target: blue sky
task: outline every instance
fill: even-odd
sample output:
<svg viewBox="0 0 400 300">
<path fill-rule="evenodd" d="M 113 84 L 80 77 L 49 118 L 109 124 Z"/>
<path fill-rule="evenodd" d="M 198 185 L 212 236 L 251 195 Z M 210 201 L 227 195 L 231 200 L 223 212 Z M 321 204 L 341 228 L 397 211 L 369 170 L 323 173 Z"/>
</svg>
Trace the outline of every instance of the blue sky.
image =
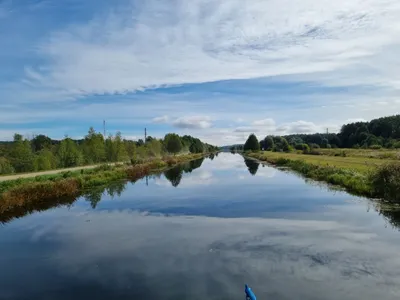
<svg viewBox="0 0 400 300">
<path fill-rule="evenodd" d="M 141 138 L 145 126 L 151 136 L 162 137 L 168 132 L 197 136 L 210 143 L 221 145 L 242 142 L 252 131 L 260 137 L 270 134 L 307 133 L 326 130 L 337 131 L 343 123 L 400 113 L 400 61 L 400 4 L 395 0 L 349 0 L 345 1 L 317 0 L 254 0 L 250 1 L 230 0 L 219 1 L 147 0 L 87 1 L 69 0 L 0 0 L 0 139 L 11 139 L 15 131 L 28 136 L 43 133 L 55 138 L 61 138 L 66 134 L 76 138 L 84 136 L 90 126 L 102 132 L 102 120 L 106 119 L 108 132 L 113 133 L 118 130 L 127 138 Z"/>
</svg>

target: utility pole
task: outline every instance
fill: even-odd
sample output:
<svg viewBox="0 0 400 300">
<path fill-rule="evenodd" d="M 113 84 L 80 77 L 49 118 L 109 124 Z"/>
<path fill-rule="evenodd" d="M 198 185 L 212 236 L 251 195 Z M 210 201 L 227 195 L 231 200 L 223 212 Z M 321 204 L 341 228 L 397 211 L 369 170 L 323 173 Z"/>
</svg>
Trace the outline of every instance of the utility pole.
<svg viewBox="0 0 400 300">
<path fill-rule="evenodd" d="M 147 130 L 145 127 L 144 134 L 144 143 L 146 143 L 147 137 Z"/>
<path fill-rule="evenodd" d="M 107 121 L 103 120 L 103 134 L 105 140 L 106 138 L 106 122 Z"/>
<path fill-rule="evenodd" d="M 329 133 L 329 131 L 327 127 L 326 132 L 328 135 Z"/>
</svg>

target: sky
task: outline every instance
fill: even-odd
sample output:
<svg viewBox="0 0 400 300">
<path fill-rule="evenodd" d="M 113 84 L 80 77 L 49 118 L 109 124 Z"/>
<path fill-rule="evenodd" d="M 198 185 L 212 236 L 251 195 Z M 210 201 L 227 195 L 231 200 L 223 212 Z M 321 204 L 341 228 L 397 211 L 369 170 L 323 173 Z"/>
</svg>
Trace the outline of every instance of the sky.
<svg viewBox="0 0 400 300">
<path fill-rule="evenodd" d="M 251 132 L 262 138 L 270 134 L 337 132 L 342 124 L 400 113 L 400 2 L 396 0 L 195 0 L 188 1 L 180 0 L 29 0 L 0 0 L 0 140 L 11 140 L 15 131 L 30 137 L 36 134 L 45 134 L 53 138 L 62 138 L 66 135 L 75 138 L 83 137 L 91 126 L 102 133 L 105 119 L 107 133 L 121 132 L 125 138 L 136 139 L 144 137 L 144 127 L 151 136 L 162 137 L 169 132 L 193 135 L 211 144 L 226 145 L 243 142 Z"/>
</svg>

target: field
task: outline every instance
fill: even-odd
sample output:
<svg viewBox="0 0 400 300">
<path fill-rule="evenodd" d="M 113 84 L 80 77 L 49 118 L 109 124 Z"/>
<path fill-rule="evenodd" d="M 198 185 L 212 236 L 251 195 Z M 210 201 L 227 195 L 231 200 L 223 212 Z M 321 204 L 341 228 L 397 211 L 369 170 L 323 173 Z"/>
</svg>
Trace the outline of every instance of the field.
<svg viewBox="0 0 400 300">
<path fill-rule="evenodd" d="M 270 151 L 261 152 L 262 155 L 271 160 L 274 160 L 280 158 L 284 158 L 294 160 L 302 160 L 311 164 L 323 166 L 329 166 L 354 170 L 358 172 L 365 173 L 383 164 L 392 162 L 399 161 L 400 151 L 386 150 L 369 150 L 347 149 L 318 149 L 321 155 L 308 155 L 296 153 L 268 152 Z"/>
<path fill-rule="evenodd" d="M 265 161 L 275 165 L 287 167 L 309 178 L 325 182 L 343 187 L 349 192 L 359 195 L 400 202 L 400 162 L 397 151 L 383 150 L 375 150 L 335 149 L 325 149 L 317 153 L 311 154 L 289 153 L 264 151 L 262 152 L 245 153 L 244 155 L 261 161 Z"/>
</svg>

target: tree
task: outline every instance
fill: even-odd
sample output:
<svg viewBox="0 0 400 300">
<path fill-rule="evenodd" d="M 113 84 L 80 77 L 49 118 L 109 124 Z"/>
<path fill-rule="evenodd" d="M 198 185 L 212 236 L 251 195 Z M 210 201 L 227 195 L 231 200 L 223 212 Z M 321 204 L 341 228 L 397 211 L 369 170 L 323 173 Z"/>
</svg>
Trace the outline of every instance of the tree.
<svg viewBox="0 0 400 300">
<path fill-rule="evenodd" d="M 66 138 L 62 140 L 60 144 L 57 152 L 57 156 L 59 161 L 59 166 L 64 168 L 77 166 L 81 164 L 83 160 L 83 156 L 79 149 L 78 148 L 76 142 L 74 141 L 70 138 L 66 137 Z"/>
<path fill-rule="evenodd" d="M 203 153 L 204 151 L 204 146 L 202 142 L 198 139 L 195 139 L 192 143 L 189 148 L 189 151 L 192 153 Z"/>
<path fill-rule="evenodd" d="M 166 149 L 169 153 L 171 153 L 175 154 L 181 151 L 182 147 L 181 139 L 180 138 L 177 134 L 169 133 L 164 138 L 164 142 Z"/>
<path fill-rule="evenodd" d="M 125 147 L 123 142 L 121 132 L 118 131 L 116 134 L 114 141 L 115 145 L 115 152 L 116 150 L 115 157 L 115 161 L 119 162 L 124 161 L 125 161 L 128 159 L 128 155 Z"/>
<path fill-rule="evenodd" d="M 30 172 L 34 171 L 34 157 L 31 146 L 29 140 L 24 140 L 21 134 L 14 134 L 14 142 L 11 150 L 10 157 L 11 163 L 16 172 Z"/>
<path fill-rule="evenodd" d="M 4 157 L 0 157 L 0 174 L 2 175 L 6 174 L 10 174 L 14 172 L 14 169 L 11 164 L 9 160 Z"/>
<path fill-rule="evenodd" d="M 322 141 L 321 146 L 323 148 L 328 148 L 330 147 L 328 139 L 324 138 Z M 329 147 L 328 146 L 329 144 Z"/>
<path fill-rule="evenodd" d="M 46 149 L 42 149 L 38 154 L 35 159 L 35 170 L 40 171 L 55 169 L 57 166 L 57 162 L 56 158 L 53 153 L 50 150 Z"/>
<path fill-rule="evenodd" d="M 155 139 L 151 139 L 151 140 L 147 142 L 145 146 L 147 151 L 147 154 L 151 157 L 157 157 L 161 156 L 163 148 L 163 146 L 161 142 L 159 140 Z"/>
<path fill-rule="evenodd" d="M 96 133 L 92 126 L 90 128 L 88 132 L 88 133 L 85 137 L 82 147 L 84 156 L 87 163 L 97 163 L 104 162 L 106 159 L 106 155 L 104 139 L 103 135 L 100 133 Z"/>
<path fill-rule="evenodd" d="M 290 146 L 288 142 L 284 137 L 280 137 L 279 140 L 280 141 L 276 143 L 276 145 L 278 149 L 286 152 L 290 150 Z"/>
<path fill-rule="evenodd" d="M 124 140 L 124 142 L 127 154 L 130 159 L 135 159 L 136 149 L 136 143 L 132 141 L 126 140 Z"/>
<path fill-rule="evenodd" d="M 48 149 L 50 148 L 52 144 L 52 140 L 48 137 L 44 135 L 40 134 L 32 139 L 31 143 L 34 151 L 37 152 L 46 148 Z"/>
<path fill-rule="evenodd" d="M 272 149 L 274 146 L 274 142 L 272 137 L 271 136 L 267 136 L 264 140 L 264 150 L 272 150 Z"/>
<path fill-rule="evenodd" d="M 244 151 L 259 151 L 260 149 L 260 143 L 259 143 L 257 138 L 254 134 L 250 134 L 247 140 L 244 145 Z"/>
</svg>

